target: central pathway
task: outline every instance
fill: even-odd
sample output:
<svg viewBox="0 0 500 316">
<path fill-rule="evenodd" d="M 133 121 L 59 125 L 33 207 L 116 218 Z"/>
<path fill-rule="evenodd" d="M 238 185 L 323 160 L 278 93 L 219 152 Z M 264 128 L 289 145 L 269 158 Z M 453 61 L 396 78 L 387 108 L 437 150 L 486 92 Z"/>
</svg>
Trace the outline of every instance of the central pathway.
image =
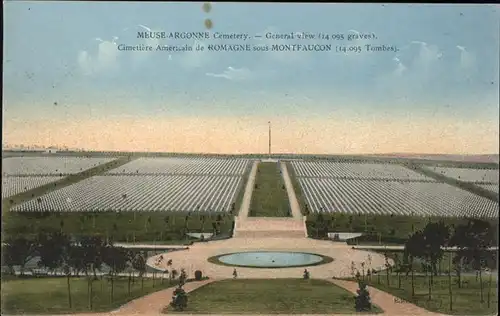
<svg viewBox="0 0 500 316">
<path fill-rule="evenodd" d="M 252 167 L 245 189 L 243 200 L 238 215 L 235 219 L 235 226 L 233 234 L 233 238 L 242 238 L 246 239 L 257 238 L 303 238 L 307 237 L 307 229 L 295 193 L 285 162 L 280 162 L 280 168 L 289 200 L 292 217 L 248 217 L 259 161 L 255 161 Z"/>
</svg>

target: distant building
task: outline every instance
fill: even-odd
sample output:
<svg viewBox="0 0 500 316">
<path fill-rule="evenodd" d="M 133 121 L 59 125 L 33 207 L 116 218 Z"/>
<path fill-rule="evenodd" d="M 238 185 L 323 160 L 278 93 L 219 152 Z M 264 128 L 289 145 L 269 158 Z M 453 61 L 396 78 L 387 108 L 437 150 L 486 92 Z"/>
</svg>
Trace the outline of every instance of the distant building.
<svg viewBox="0 0 500 316">
<path fill-rule="evenodd" d="M 45 152 L 46 153 L 50 154 L 58 152 L 57 151 L 57 149 L 55 148 L 50 147 L 46 149 Z"/>
</svg>

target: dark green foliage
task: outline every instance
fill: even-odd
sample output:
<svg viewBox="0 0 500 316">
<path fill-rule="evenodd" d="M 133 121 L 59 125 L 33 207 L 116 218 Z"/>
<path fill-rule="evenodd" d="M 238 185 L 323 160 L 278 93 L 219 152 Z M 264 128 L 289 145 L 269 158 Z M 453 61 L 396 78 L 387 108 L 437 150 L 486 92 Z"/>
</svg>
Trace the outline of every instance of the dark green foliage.
<svg viewBox="0 0 500 316">
<path fill-rule="evenodd" d="M 367 289 L 367 285 L 363 281 L 359 281 L 358 283 L 359 289 L 357 290 L 357 294 L 358 294 L 355 298 L 355 310 L 358 312 L 366 312 L 371 310 L 372 308 L 371 301 L 369 293 Z"/>
<path fill-rule="evenodd" d="M 2 264 L 8 266 L 10 271 L 13 273 L 14 271 L 13 267 L 17 265 L 21 266 L 21 274 L 23 274 L 24 267 L 28 261 L 30 261 L 35 255 L 37 248 L 37 242 L 34 240 L 25 238 L 21 236 L 21 237 L 8 238 L 8 239 L 4 241 L 4 244 L 2 248 Z"/>
<path fill-rule="evenodd" d="M 176 311 L 183 311 L 187 306 L 188 298 L 187 294 L 184 289 L 180 286 L 174 290 L 172 300 L 170 304 Z"/>
<path fill-rule="evenodd" d="M 77 253 L 71 251 L 71 243 L 69 237 L 59 232 L 54 232 L 47 234 L 39 234 L 38 240 L 37 251 L 40 257 L 40 261 L 38 263 L 39 266 L 46 267 L 50 272 L 64 265 L 68 266 L 74 261 L 69 259 L 72 254 L 76 255 Z"/>
<path fill-rule="evenodd" d="M 209 223 L 218 217 L 217 231 L 218 235 L 230 236 L 232 227 L 232 216 L 219 213 L 210 213 L 205 216 L 205 225 L 198 216 L 190 216 L 186 222 L 186 213 L 167 212 L 119 212 L 121 213 L 102 211 L 104 212 L 43 212 L 30 212 L 30 216 L 22 215 L 29 213 L 15 212 L 8 212 L 2 215 L 2 233 L 6 238 L 22 236 L 27 239 L 35 239 L 41 231 L 59 231 L 76 238 L 80 236 L 99 235 L 104 239 L 112 239 L 116 242 L 140 242 L 151 243 L 155 242 L 186 243 L 185 228 L 190 232 L 199 233 L 211 233 L 215 230 Z"/>
</svg>

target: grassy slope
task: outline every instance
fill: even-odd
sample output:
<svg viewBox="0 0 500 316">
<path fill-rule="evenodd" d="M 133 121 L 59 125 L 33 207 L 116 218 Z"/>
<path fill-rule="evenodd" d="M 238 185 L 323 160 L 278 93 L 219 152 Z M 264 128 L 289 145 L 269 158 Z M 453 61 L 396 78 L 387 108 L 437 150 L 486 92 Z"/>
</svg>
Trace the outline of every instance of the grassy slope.
<svg viewBox="0 0 500 316">
<path fill-rule="evenodd" d="M 186 238 L 183 233 L 187 214 L 163 212 L 135 212 L 124 212 L 120 213 L 112 212 L 87 213 L 77 212 L 51 213 L 47 217 L 35 218 L 35 213 L 26 213 L 8 212 L 3 215 L 3 237 L 14 235 L 32 236 L 44 229 L 61 230 L 61 220 L 63 224 L 62 230 L 73 235 L 86 234 L 100 234 L 105 237 L 113 237 L 115 241 L 126 242 L 150 242 L 157 241 L 164 242 L 182 240 Z M 202 221 L 199 215 L 191 214 L 187 224 L 189 232 L 202 232 Z M 220 228 L 221 234 L 230 234 L 233 217 L 227 214 L 221 214 Z M 212 222 L 216 222 L 218 213 L 209 215 L 205 213 L 205 224 L 203 228 L 203 232 L 212 232 Z M 90 216 L 96 214 L 95 220 Z M 150 223 L 147 218 L 151 218 Z"/>
<path fill-rule="evenodd" d="M 444 276 L 434 277 L 434 285 L 432 288 L 432 300 L 428 301 L 428 279 L 423 276 L 415 276 L 415 299 L 411 298 L 411 275 L 407 278 L 403 275 L 401 278 L 401 289 L 398 288 L 398 277 L 394 275 L 389 278 L 389 285 L 387 285 L 386 274 L 380 276 L 380 285 L 377 276 L 372 276 L 369 286 L 375 287 L 408 301 L 413 302 L 417 305 L 432 311 L 448 314 L 463 315 L 489 315 L 496 314 L 498 301 L 497 289 L 498 285 L 493 278 L 490 300 L 490 308 L 488 308 L 486 302 L 489 284 L 487 276 L 483 278 L 483 287 L 485 303 L 480 304 L 480 283 L 475 280 L 475 277 L 462 277 L 462 281 L 466 282 L 460 290 L 455 278 L 452 275 L 452 284 L 453 310 L 450 311 L 450 301 L 448 276 Z"/>
<path fill-rule="evenodd" d="M 70 282 L 72 297 L 72 309 L 69 308 L 67 289 L 67 278 L 62 278 L 40 278 L 18 279 L 2 281 L 2 314 L 60 314 L 67 313 L 86 312 L 90 311 L 88 307 L 87 278 L 72 278 Z M 106 278 L 99 280 L 93 282 L 93 312 L 101 312 L 113 310 L 129 301 L 142 296 L 171 286 L 168 280 L 164 280 L 162 285 L 161 280 L 155 280 L 154 285 L 152 279 L 144 279 L 144 289 L 142 291 L 141 280 L 136 277 L 134 284 L 131 285 L 131 294 L 128 296 L 128 278 L 123 277 L 114 281 L 114 290 L 113 301 L 111 301 L 111 284 Z M 168 304 L 168 300 L 164 303 Z"/>
<path fill-rule="evenodd" d="M 288 197 L 282 176 L 280 173 L 279 164 L 272 162 L 261 162 L 258 167 L 255 184 L 258 188 L 254 188 L 250 208 L 249 216 L 278 217 L 287 217 L 290 207 Z"/>
<path fill-rule="evenodd" d="M 215 314 L 247 313 L 258 314 L 297 314 L 301 313 L 308 314 L 335 313 L 354 314 L 354 295 L 341 288 L 325 280 L 281 279 L 247 279 L 245 280 L 225 280 L 212 283 L 200 288 L 189 294 L 189 299 L 186 313 Z M 376 306 L 374 312 L 381 312 Z"/>
</svg>

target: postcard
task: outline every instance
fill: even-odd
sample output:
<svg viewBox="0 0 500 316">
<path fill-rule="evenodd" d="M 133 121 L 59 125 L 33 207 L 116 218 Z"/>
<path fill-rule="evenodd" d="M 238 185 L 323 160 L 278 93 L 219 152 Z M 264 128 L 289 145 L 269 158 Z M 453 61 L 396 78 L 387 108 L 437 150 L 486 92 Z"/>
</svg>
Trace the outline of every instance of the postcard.
<svg viewBox="0 0 500 316">
<path fill-rule="evenodd" d="M 498 314 L 499 122 L 499 7 L 492 5 L 424 4 L 193 2 L 4 1 L 3 109 L 2 148 L 2 315 L 228 315 L 375 315 L 494 315 Z"/>
</svg>

